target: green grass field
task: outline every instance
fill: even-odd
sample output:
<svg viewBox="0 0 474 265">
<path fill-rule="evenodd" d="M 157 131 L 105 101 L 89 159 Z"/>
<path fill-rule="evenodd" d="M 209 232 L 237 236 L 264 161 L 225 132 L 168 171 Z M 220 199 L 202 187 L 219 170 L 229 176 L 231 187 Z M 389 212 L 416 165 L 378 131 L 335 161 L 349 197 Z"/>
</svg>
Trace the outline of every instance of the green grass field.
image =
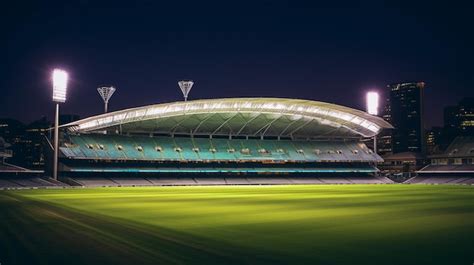
<svg viewBox="0 0 474 265">
<path fill-rule="evenodd" d="M 474 261 L 474 186 L 376 185 L 324 185 L 302 186 L 259 186 L 100 188 L 0 191 L 0 265 L 21 264 L 464 264 L 471 265 Z"/>
</svg>

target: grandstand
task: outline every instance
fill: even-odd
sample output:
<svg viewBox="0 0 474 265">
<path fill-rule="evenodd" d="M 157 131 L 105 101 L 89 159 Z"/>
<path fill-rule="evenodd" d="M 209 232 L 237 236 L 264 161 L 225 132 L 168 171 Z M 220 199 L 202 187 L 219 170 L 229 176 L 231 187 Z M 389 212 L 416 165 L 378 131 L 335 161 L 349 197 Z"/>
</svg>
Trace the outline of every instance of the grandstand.
<svg viewBox="0 0 474 265">
<path fill-rule="evenodd" d="M 404 182 L 414 184 L 418 183 L 431 184 L 474 184 L 474 136 L 460 136 L 455 138 L 443 154 L 430 156 L 431 163 L 417 172 L 417 176 Z"/>
<path fill-rule="evenodd" d="M 43 178 L 43 171 L 35 170 L 29 170 L 25 168 L 10 164 L 5 161 L 8 158 L 12 157 L 13 152 L 7 148 L 11 146 L 6 143 L 2 137 L 0 137 L 0 189 L 7 188 L 18 188 L 41 187 L 53 187 L 62 186 L 65 184 L 51 179 Z"/>
<path fill-rule="evenodd" d="M 96 186 L 120 186 L 238 184 L 347 183 L 386 183 L 390 180 L 374 177 L 377 170 L 374 164 L 383 160 L 365 145 L 360 139 L 374 136 L 383 129 L 392 127 L 382 119 L 357 110 L 333 104 L 308 100 L 273 98 L 231 98 L 227 99 L 212 99 L 167 103 L 122 110 L 91 117 L 61 126 L 62 138 L 60 142 L 60 178 L 71 185 Z"/>
</svg>

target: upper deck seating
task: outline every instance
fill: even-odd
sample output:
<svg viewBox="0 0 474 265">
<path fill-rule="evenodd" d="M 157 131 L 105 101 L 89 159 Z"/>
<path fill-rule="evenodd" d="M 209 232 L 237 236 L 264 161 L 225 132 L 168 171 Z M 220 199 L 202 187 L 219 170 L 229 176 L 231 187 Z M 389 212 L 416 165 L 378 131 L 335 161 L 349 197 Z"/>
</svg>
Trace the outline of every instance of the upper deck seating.
<svg viewBox="0 0 474 265">
<path fill-rule="evenodd" d="M 116 135 L 89 134 L 85 135 L 75 135 L 70 137 L 68 142 L 60 147 L 63 155 L 70 158 L 80 158 L 118 160 L 123 159 L 127 160 L 178 161 L 283 161 L 308 162 L 370 162 L 380 160 L 379 156 L 371 152 L 364 144 L 357 140 L 335 141 L 327 140 L 323 141 L 285 140 L 279 140 L 203 138 L 167 137 L 126 136 Z"/>
</svg>

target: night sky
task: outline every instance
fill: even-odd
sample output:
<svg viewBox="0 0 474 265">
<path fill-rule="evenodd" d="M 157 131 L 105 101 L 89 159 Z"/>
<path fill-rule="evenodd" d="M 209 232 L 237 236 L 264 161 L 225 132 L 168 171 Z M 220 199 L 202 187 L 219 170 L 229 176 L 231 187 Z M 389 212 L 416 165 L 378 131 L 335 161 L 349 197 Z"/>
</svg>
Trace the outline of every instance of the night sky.
<svg viewBox="0 0 474 265">
<path fill-rule="evenodd" d="M 174 1 L 160 2 L 116 1 L 98 4 L 94 1 L 77 1 L 73 4 L 49 1 L 25 2 L 16 1 L 15 6 L 3 4 L 1 8 L 0 117 L 10 117 L 29 122 L 45 115 L 52 119 L 54 111 L 51 95 L 50 75 L 53 68 L 62 67 L 70 73 L 71 79 L 68 92 L 68 100 L 60 112 L 78 114 L 82 117 L 100 113 L 104 106 L 95 88 L 100 85 L 111 84 L 118 88 L 108 108 L 114 110 L 156 103 L 183 100 L 176 81 L 183 79 L 192 79 L 196 82 L 189 99 L 251 96 L 303 98 L 331 102 L 364 110 L 364 95 L 367 90 L 376 88 L 382 93 L 388 83 L 414 80 L 426 82 L 427 126 L 442 124 L 442 109 L 445 105 L 454 104 L 464 96 L 474 96 L 473 77 L 474 50 L 472 8 L 465 3 L 452 1 L 439 4 L 432 2 L 401 4 L 397 2 L 387 5 L 383 1 L 360 4 L 353 2 L 336 2 L 332 5 L 322 5 L 307 1 Z"/>
</svg>

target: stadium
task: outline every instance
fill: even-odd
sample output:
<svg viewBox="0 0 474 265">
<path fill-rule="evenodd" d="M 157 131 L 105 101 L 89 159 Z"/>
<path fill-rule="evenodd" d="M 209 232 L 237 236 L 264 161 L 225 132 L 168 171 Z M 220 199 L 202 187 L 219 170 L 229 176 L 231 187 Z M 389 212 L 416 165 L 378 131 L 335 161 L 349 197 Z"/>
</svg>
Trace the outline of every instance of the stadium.
<svg viewBox="0 0 474 265">
<path fill-rule="evenodd" d="M 472 1 L 432 3 L 413 1 L 397 3 L 292 1 L 8 1 L 2 2 L 2 54 L 0 86 L 0 265 L 402 265 L 474 265 L 474 108 L 472 32 Z"/>
<path fill-rule="evenodd" d="M 50 172 L 35 172 L 4 163 L 0 169 L 4 176 L 0 180 L 0 208 L 2 212 L 0 235 L 0 262 L 7 264 L 369 264 L 469 264 L 472 260 L 474 226 L 472 222 L 474 195 L 471 185 L 418 185 L 424 181 L 410 180 L 411 185 L 397 184 L 379 174 L 377 165 L 384 160 L 364 144 L 384 129 L 393 127 L 380 118 L 355 109 L 328 103 L 297 99 L 267 98 L 230 98 L 226 99 L 208 99 L 166 103 L 121 110 L 90 117 L 60 126 L 59 140 L 59 179 L 50 178 Z"/>
<path fill-rule="evenodd" d="M 308 100 L 273 98 L 229 98 L 225 99 L 209 99 L 167 103 L 122 110 L 91 117 L 61 126 L 63 132 L 60 150 L 60 177 L 69 184 L 109 186 L 124 185 L 262 184 L 324 183 L 390 183 L 389 179 L 377 177 L 376 163 L 383 160 L 360 140 L 376 136 L 382 129 L 392 128 L 385 120 L 361 111 L 333 104 Z"/>
</svg>

